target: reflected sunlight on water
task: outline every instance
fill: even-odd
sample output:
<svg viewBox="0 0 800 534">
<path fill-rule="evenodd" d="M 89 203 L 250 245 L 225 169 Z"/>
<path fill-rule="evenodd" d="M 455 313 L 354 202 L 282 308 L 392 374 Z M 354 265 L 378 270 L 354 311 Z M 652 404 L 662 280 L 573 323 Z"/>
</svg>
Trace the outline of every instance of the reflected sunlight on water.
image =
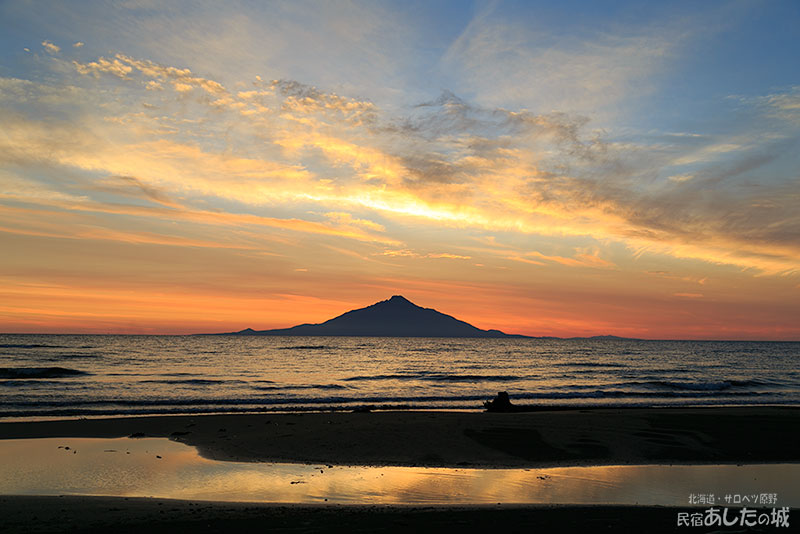
<svg viewBox="0 0 800 534">
<path fill-rule="evenodd" d="M 334 466 L 309 464 L 219 462 L 202 458 L 194 448 L 162 438 L 128 439 L 47 438 L 24 440 L 0 440 L 0 494 L 54 495 L 63 494 L 150 497 L 228 501 L 300 503 L 421 504 L 537 503 L 542 504 L 626 504 L 687 506 L 689 494 L 715 494 L 719 500 L 726 494 L 776 494 L 780 506 L 800 506 L 800 489 L 795 482 L 800 474 L 800 464 L 673 466 L 610 466 L 531 469 L 476 469 Z"/>
</svg>

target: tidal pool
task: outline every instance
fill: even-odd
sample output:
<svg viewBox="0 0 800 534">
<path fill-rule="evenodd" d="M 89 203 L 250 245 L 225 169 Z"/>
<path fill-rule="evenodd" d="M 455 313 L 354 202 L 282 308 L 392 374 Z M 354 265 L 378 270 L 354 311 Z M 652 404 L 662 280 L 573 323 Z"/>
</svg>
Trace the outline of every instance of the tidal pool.
<svg viewBox="0 0 800 534">
<path fill-rule="evenodd" d="M 215 461 L 201 457 L 195 448 L 162 438 L 120 439 L 48 438 L 44 439 L 0 440 L 0 494 L 37 495 L 93 495 L 170 498 L 196 500 L 269 502 L 282 503 L 445 504 L 527 503 L 546 504 L 626 504 L 680 506 L 706 506 L 707 502 L 690 503 L 690 495 L 714 495 L 717 505 L 754 507 L 753 496 L 771 495 L 776 501 L 759 507 L 800 506 L 800 464 L 718 465 L 641 465 L 519 469 L 436 468 L 334 466 L 323 464 L 253 463 Z M 724 502 L 725 495 L 732 495 L 731 502 Z M 740 502 L 732 502 L 738 494 Z"/>
</svg>

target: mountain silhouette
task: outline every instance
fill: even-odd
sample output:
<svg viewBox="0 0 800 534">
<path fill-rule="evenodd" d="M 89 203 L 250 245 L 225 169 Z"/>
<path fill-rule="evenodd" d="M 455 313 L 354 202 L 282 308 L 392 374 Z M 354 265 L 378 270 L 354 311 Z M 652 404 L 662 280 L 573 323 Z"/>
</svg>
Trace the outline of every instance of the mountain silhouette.
<svg viewBox="0 0 800 534">
<path fill-rule="evenodd" d="M 418 306 L 401 296 L 396 295 L 388 299 L 360 309 L 352 310 L 320 324 L 303 324 L 289 328 L 257 331 L 250 328 L 229 334 L 238 335 L 305 336 L 361 336 L 384 337 L 455 337 L 488 338 L 525 337 L 525 336 L 506 334 L 498 330 L 483 330 L 435 310 Z"/>
</svg>

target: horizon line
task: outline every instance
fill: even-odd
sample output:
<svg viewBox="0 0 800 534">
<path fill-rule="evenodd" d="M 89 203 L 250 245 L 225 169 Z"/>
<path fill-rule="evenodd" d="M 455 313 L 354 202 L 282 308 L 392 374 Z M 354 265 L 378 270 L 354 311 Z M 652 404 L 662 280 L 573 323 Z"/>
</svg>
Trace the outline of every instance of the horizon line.
<svg viewBox="0 0 800 534">
<path fill-rule="evenodd" d="M 659 338 L 629 337 L 610 334 L 597 334 L 581 336 L 557 336 L 543 335 L 509 334 L 509 338 L 478 338 L 459 336 L 352 336 L 330 335 L 272 335 L 268 335 L 244 336 L 245 337 L 283 338 L 302 337 L 346 337 L 391 338 L 405 339 L 412 338 L 439 339 L 502 339 L 563 340 L 586 340 L 600 338 L 605 338 L 609 340 L 632 341 L 654 341 L 719 342 L 779 343 L 800 343 L 800 339 L 740 339 L 718 338 Z M 0 332 L 0 336 L 9 335 L 23 335 L 30 336 L 41 335 L 64 336 L 138 336 L 161 337 L 218 336 L 238 336 L 236 332 L 216 333 L 129 333 L 109 332 L 95 333 L 67 332 Z"/>
</svg>

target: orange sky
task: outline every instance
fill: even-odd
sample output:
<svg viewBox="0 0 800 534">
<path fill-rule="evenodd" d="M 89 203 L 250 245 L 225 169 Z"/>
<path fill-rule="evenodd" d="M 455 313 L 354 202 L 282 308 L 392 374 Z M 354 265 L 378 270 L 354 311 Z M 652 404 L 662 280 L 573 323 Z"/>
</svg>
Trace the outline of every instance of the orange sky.
<svg viewBox="0 0 800 534">
<path fill-rule="evenodd" d="M 182 15 L 168 9 L 157 16 L 105 6 L 103 19 L 137 31 L 110 33 L 89 22 L 100 14 L 61 11 L 42 16 L 8 4 L 0 14 L 42 34 L 34 40 L 8 28 L 0 84 L 0 331 L 175 334 L 277 328 L 320 321 L 398 294 L 478 326 L 529 335 L 584 336 L 609 334 L 647 338 L 800 340 L 800 269 L 798 156 L 800 89 L 780 83 L 781 67 L 792 68 L 788 58 L 770 56 L 778 67 L 764 76 L 762 86 L 694 87 L 674 97 L 674 85 L 705 70 L 726 71 L 717 57 L 701 68 L 689 51 L 698 39 L 721 56 L 732 46 L 724 35 L 748 24 L 746 12 L 729 13 L 731 27 L 715 36 L 703 33 L 716 12 L 671 15 L 659 28 L 651 21 L 616 26 L 614 40 L 571 21 L 552 22 L 571 38 L 533 39 L 540 34 L 513 23 L 535 13 L 506 6 L 413 16 L 392 6 L 366 5 L 357 13 L 328 7 L 298 15 L 284 6 L 243 16 L 215 5 Z M 208 21 L 223 21 L 201 54 L 194 45 Z M 405 37 L 374 46 L 374 35 L 387 35 L 386 22 Z M 249 25 L 248 19 L 276 25 L 271 32 Z M 410 43 L 424 43 L 429 55 L 418 55 Z M 313 35 L 314 56 L 301 36 Z M 432 32 L 439 16 L 448 23 Z M 60 13 L 63 25 L 46 21 Z M 537 78 L 518 78 L 533 68 Z M 295 24 L 315 29 L 305 35 Z"/>
</svg>

